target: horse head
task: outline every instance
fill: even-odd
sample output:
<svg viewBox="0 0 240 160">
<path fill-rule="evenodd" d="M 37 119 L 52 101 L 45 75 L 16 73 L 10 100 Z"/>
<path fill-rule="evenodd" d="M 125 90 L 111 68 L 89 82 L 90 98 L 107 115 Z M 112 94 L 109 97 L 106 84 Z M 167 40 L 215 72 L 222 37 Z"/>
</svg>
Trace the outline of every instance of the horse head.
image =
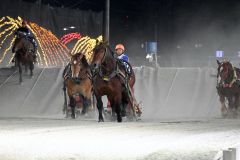
<svg viewBox="0 0 240 160">
<path fill-rule="evenodd" d="M 72 54 L 70 65 L 71 63 L 72 77 L 74 78 L 78 77 L 80 72 L 87 68 L 89 66 L 87 61 L 85 55 L 81 53 L 77 53 L 73 55 Z"/>
<path fill-rule="evenodd" d="M 217 71 L 218 69 L 217 78 L 218 78 L 218 82 L 219 84 L 222 83 L 230 83 L 232 76 L 234 73 L 234 69 L 232 65 L 229 61 L 223 60 L 225 61 L 221 62 L 217 60 L 218 67 Z"/>
<path fill-rule="evenodd" d="M 99 43 L 94 47 L 93 51 L 93 55 L 91 63 L 91 68 L 95 70 L 96 69 L 98 69 L 100 65 L 104 62 L 106 56 L 107 50 L 107 45 L 105 43 L 101 42 Z"/>
<path fill-rule="evenodd" d="M 14 53 L 23 48 L 24 48 L 23 37 L 17 37 L 12 48 L 12 52 Z"/>
</svg>

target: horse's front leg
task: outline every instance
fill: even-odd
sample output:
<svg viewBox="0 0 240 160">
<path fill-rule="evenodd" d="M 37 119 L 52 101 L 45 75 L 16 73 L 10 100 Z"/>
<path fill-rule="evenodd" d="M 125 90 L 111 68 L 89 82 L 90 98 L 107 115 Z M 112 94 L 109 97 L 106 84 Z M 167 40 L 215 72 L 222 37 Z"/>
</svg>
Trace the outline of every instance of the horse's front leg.
<svg viewBox="0 0 240 160">
<path fill-rule="evenodd" d="M 33 72 L 34 66 L 33 62 L 30 62 L 29 66 L 30 72 L 30 76 L 33 77 Z"/>
<path fill-rule="evenodd" d="M 25 66 L 25 73 L 27 73 L 28 69 L 27 67 L 29 66 L 25 65 L 24 68 Z"/>
<path fill-rule="evenodd" d="M 221 111 L 222 117 L 226 117 L 228 112 L 228 110 L 225 103 L 225 97 L 224 96 L 220 96 L 221 107 Z"/>
<path fill-rule="evenodd" d="M 73 120 L 74 119 L 76 118 L 75 113 L 75 109 L 76 103 L 75 99 L 71 96 L 70 98 L 69 96 L 70 102 L 71 112 L 71 116 Z"/>
<path fill-rule="evenodd" d="M 22 83 L 23 79 L 22 81 L 22 67 L 19 61 L 16 63 L 18 64 L 19 72 L 19 83 Z"/>
<path fill-rule="evenodd" d="M 102 114 L 103 108 L 103 104 L 101 96 L 97 97 L 97 106 L 99 114 L 99 121 L 97 122 L 104 122 L 104 119 Z"/>
</svg>

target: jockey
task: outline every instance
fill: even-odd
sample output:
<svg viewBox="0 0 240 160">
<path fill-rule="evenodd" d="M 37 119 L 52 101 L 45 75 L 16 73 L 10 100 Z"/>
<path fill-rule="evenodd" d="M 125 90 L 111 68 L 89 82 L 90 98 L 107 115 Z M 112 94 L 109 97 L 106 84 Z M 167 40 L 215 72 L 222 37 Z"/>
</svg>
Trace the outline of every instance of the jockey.
<svg viewBox="0 0 240 160">
<path fill-rule="evenodd" d="M 26 36 L 30 36 L 31 33 L 28 27 L 27 26 L 27 22 L 23 20 L 22 22 L 22 26 L 17 29 L 15 33 L 15 35 L 20 34 L 18 33 L 22 33 L 26 35 Z"/>
<path fill-rule="evenodd" d="M 19 37 L 20 36 L 26 36 L 27 39 L 32 43 L 34 47 L 33 51 L 31 51 L 33 55 L 35 60 L 36 60 L 36 53 L 37 43 L 35 39 L 31 33 L 30 29 L 27 27 L 27 21 L 23 20 L 22 22 L 22 26 L 17 29 L 14 34 L 15 35 Z M 16 61 L 15 60 L 15 56 L 13 60 L 12 62 Z"/>
<path fill-rule="evenodd" d="M 129 59 L 127 55 L 125 53 L 124 55 L 125 48 L 123 44 L 117 44 L 115 48 L 117 56 L 119 56 L 117 58 L 124 61 L 129 62 Z"/>
<path fill-rule="evenodd" d="M 129 74 L 131 73 L 131 69 L 128 63 L 129 63 L 129 59 L 125 52 L 125 48 L 123 44 L 117 44 L 115 48 L 115 49 L 117 56 L 118 59 L 121 60 L 122 63 L 124 64 L 126 72 Z"/>
</svg>

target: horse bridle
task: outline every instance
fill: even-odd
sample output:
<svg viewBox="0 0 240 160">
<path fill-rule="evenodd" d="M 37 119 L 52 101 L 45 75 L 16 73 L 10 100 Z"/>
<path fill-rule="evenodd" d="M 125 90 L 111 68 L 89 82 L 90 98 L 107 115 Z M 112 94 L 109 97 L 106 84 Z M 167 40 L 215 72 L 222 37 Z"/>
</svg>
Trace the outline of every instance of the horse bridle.
<svg viewBox="0 0 240 160">
<path fill-rule="evenodd" d="M 77 60 L 75 59 L 76 60 L 71 60 L 70 65 L 77 65 L 79 59 L 79 65 L 78 63 L 79 66 L 84 65 L 82 61 L 81 62 L 82 58 L 81 56 L 80 60 L 78 56 Z M 80 74 L 80 70 L 79 73 L 78 77 L 81 79 L 88 78 L 91 80 L 92 80 L 92 78 L 91 74 L 87 71 L 87 75 L 83 77 L 80 75 L 82 75 L 84 74 Z"/>
<path fill-rule="evenodd" d="M 102 71 L 101 67 L 102 68 L 106 69 L 105 65 L 104 67 L 103 64 L 105 62 L 108 52 L 107 54 L 107 49 L 112 53 L 108 53 L 111 54 L 112 57 L 115 58 L 113 52 L 110 48 L 111 47 L 107 46 L 105 47 L 104 48 L 104 54 L 101 60 L 100 65 L 99 65 L 97 70 L 92 71 L 92 79 L 97 75 L 98 75 L 103 78 L 104 77 L 109 77 L 110 80 L 113 76 L 114 77 L 117 73 L 116 74 L 116 70 L 115 70 L 110 74 L 106 76 L 107 75 L 103 75 Z"/>
<path fill-rule="evenodd" d="M 107 46 L 104 48 L 104 55 L 102 59 L 101 60 L 101 64 L 105 61 L 106 57 L 106 56 L 107 52 L 106 54 L 108 48 L 110 52 L 113 53 L 113 51 L 109 48 L 111 47 Z M 110 55 L 114 58 L 113 54 Z"/>
</svg>

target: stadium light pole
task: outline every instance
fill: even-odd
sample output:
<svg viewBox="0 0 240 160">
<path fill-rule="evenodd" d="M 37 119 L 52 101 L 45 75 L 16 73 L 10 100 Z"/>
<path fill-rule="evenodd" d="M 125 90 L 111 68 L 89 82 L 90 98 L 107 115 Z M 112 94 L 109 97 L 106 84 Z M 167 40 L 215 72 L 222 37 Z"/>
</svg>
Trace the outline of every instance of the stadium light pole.
<svg viewBox="0 0 240 160">
<path fill-rule="evenodd" d="M 109 28 L 110 24 L 109 26 L 110 22 L 110 0 L 105 0 L 105 9 L 104 13 L 103 26 L 103 41 L 108 41 L 109 44 L 109 30 L 110 30 Z"/>
</svg>

